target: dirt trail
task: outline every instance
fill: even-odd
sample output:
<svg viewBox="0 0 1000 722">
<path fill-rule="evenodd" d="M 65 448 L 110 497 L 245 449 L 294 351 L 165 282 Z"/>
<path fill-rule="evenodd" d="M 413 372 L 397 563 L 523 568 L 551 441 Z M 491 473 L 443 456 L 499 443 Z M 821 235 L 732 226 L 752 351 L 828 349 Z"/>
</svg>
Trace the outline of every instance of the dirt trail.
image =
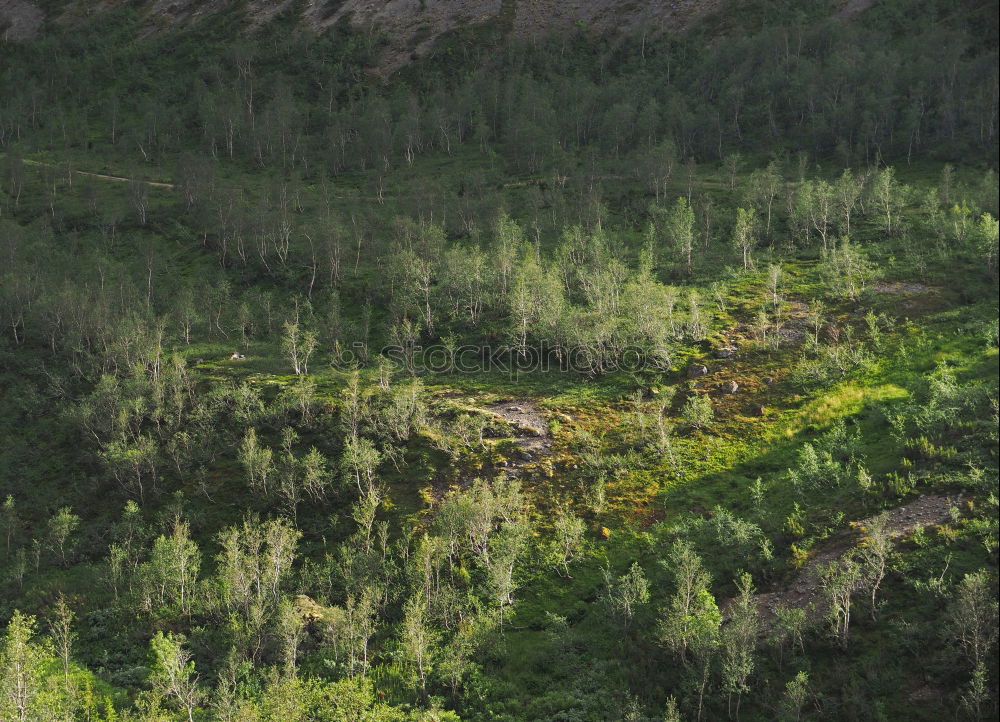
<svg viewBox="0 0 1000 722">
<path fill-rule="evenodd" d="M 815 615 L 822 614 L 822 591 L 820 575 L 824 566 L 838 559 L 854 546 L 857 540 L 853 534 L 845 533 L 822 545 L 800 571 L 797 579 L 785 588 L 757 595 L 758 609 L 765 626 L 772 622 L 779 607 L 812 608 Z M 887 511 L 887 525 L 893 537 L 904 536 L 918 525 L 927 526 L 940 524 L 950 519 L 950 508 L 960 502 L 960 497 L 929 495 Z M 857 522 L 854 526 L 864 531 L 873 521 L 874 517 Z M 730 599 L 722 605 L 728 607 Z"/>
<path fill-rule="evenodd" d="M 91 177 L 114 182 L 129 182 L 136 180 L 148 186 L 153 187 L 172 189 L 175 187 L 174 184 L 167 182 L 135 179 L 119 176 L 75 169 L 72 169 L 72 172 L 79 175 Z M 27 159 L 21 159 L 24 164 L 40 167 L 57 168 L 55 164 L 46 163 L 39 161 Z"/>
<path fill-rule="evenodd" d="M 72 172 L 82 175 L 115 182 L 130 182 L 134 179 L 124 177 L 97 173 L 93 172 L 78 170 Z M 137 181 L 148 186 L 153 187 L 172 189 L 175 187 L 174 184 L 160 181 L 139 180 Z"/>
</svg>

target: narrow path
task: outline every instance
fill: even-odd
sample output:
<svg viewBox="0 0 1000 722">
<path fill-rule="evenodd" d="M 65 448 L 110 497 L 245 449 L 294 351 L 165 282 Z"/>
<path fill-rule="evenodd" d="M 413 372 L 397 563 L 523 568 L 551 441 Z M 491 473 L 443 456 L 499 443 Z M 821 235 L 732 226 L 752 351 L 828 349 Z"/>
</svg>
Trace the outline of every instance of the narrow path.
<svg viewBox="0 0 1000 722">
<path fill-rule="evenodd" d="M 175 188 L 175 184 L 167 182 L 137 179 L 76 169 L 72 169 L 72 172 L 79 175 L 91 177 L 114 182 L 123 182 L 127 183 L 135 180 L 148 186 L 162 188 L 171 189 Z M 39 167 L 58 168 L 57 164 L 46 163 L 34 160 L 22 158 L 23 164 Z"/>
</svg>

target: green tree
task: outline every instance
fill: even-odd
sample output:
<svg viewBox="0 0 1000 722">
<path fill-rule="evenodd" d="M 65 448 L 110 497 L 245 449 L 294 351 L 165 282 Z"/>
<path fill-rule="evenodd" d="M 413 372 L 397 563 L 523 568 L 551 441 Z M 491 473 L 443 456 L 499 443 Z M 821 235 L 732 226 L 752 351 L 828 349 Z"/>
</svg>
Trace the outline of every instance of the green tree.
<svg viewBox="0 0 1000 722">
<path fill-rule="evenodd" d="M 833 634 L 838 638 L 842 647 L 846 649 L 849 640 L 852 600 L 861 580 L 861 569 L 851 554 L 827 565 L 822 572 L 822 588 L 828 604 L 828 614 Z"/>
<path fill-rule="evenodd" d="M 996 584 L 987 570 L 983 569 L 964 576 L 957 586 L 954 598 L 947 611 L 946 626 L 947 635 L 963 657 L 968 669 L 972 670 L 972 683 L 965 697 L 978 715 L 983 696 L 977 689 L 977 679 L 987 675 L 987 663 L 994 657 L 998 636 L 998 603 L 996 597 Z"/>
<path fill-rule="evenodd" d="M 765 216 L 765 227 L 764 232 L 767 237 L 771 236 L 772 214 L 775 199 L 778 195 L 782 186 L 782 177 L 777 163 L 773 160 L 765 168 L 753 171 L 749 179 L 746 194 L 749 204 Z"/>
<path fill-rule="evenodd" d="M 876 275 L 875 268 L 867 259 L 863 251 L 846 238 L 842 238 L 824 256 L 820 270 L 830 292 L 834 295 L 854 300 L 858 298 Z"/>
<path fill-rule="evenodd" d="M 871 201 L 879 213 L 880 225 L 887 235 L 893 236 L 897 231 L 899 223 L 899 216 L 903 200 L 903 192 L 895 177 L 895 170 L 890 165 L 876 174 L 871 187 Z"/>
<path fill-rule="evenodd" d="M 286 321 L 284 325 L 284 333 L 282 339 L 282 346 L 289 360 L 296 375 L 307 374 L 309 361 L 317 347 L 317 336 L 311 331 L 305 330 L 299 322 Z"/>
<path fill-rule="evenodd" d="M 809 182 L 807 192 L 809 217 L 812 228 L 820 235 L 822 252 L 827 252 L 829 233 L 834 210 L 834 189 L 824 179 L 813 182 Z"/>
<path fill-rule="evenodd" d="M 667 236 L 675 252 L 683 259 L 688 276 L 693 272 L 692 257 L 695 235 L 694 227 L 695 223 L 695 214 L 685 197 L 681 196 L 676 201 L 667 216 L 666 223 Z"/>
<path fill-rule="evenodd" d="M 46 643 L 33 641 L 35 630 L 35 618 L 15 610 L 0 643 L 0 718 L 25 722 L 46 719 L 47 711 L 44 686 L 45 669 L 54 656 Z"/>
<path fill-rule="evenodd" d="M 69 684 L 69 668 L 73 645 L 77 637 L 76 631 L 72 628 L 76 616 L 61 592 L 52 608 L 52 616 L 50 622 L 51 636 L 62 664 L 65 682 Z"/>
<path fill-rule="evenodd" d="M 687 540 L 679 540 L 672 545 L 665 563 L 675 582 L 675 591 L 660 614 L 657 632 L 660 642 L 677 655 L 680 660 L 687 662 L 688 652 L 703 627 L 711 622 L 700 619 L 705 615 L 711 613 L 714 601 L 709 606 L 708 599 L 712 597 L 708 592 L 710 576 L 703 566 L 701 559 Z"/>
<path fill-rule="evenodd" d="M 976 231 L 976 242 L 978 252 L 985 261 L 987 272 L 992 276 L 996 276 L 998 254 L 1000 247 L 1000 222 L 989 213 L 985 213 L 980 218 Z"/>
<path fill-rule="evenodd" d="M 6 555 L 9 556 L 12 540 L 16 533 L 19 526 L 19 521 L 15 502 L 13 496 L 8 494 L 0 510 L 0 523 L 3 527 L 6 546 Z"/>
<path fill-rule="evenodd" d="M 199 684 L 194 663 L 189 652 L 184 648 L 184 636 L 158 631 L 150 643 L 153 662 L 150 672 L 150 680 L 156 697 L 172 699 L 186 715 L 188 722 L 194 722 L 194 713 L 204 693 Z"/>
<path fill-rule="evenodd" d="M 871 597 L 871 613 L 874 621 L 877 614 L 877 595 L 881 584 L 887 574 L 890 556 L 893 550 L 891 531 L 888 525 L 887 514 L 883 513 L 875 517 L 867 526 L 864 539 L 858 553 L 863 583 L 869 590 Z"/>
<path fill-rule="evenodd" d="M 726 155 L 723 159 L 723 166 L 729 178 L 730 189 L 734 191 L 736 183 L 736 177 L 740 170 L 743 164 L 741 153 L 735 152 Z"/>
<path fill-rule="evenodd" d="M 376 486 L 377 482 L 376 473 L 377 467 L 381 462 L 382 456 L 371 441 L 363 437 L 349 438 L 345 441 L 343 453 L 340 462 L 341 469 L 346 478 L 354 481 L 358 491 L 362 495 Z"/>
<path fill-rule="evenodd" d="M 623 576 L 614 577 L 607 568 L 604 572 L 605 588 L 602 599 L 614 618 L 619 622 L 626 634 L 637 613 L 649 603 L 650 596 L 649 585 L 642 568 L 637 562 L 633 562 L 629 569 Z"/>
<path fill-rule="evenodd" d="M 755 211 L 752 209 L 737 208 L 735 221 L 732 234 L 732 245 L 741 252 L 744 269 L 749 269 L 752 264 L 752 253 L 757 241 L 757 221 Z"/>
<path fill-rule="evenodd" d="M 48 541 L 51 548 L 58 554 L 60 562 L 64 567 L 67 563 L 67 552 L 71 550 L 71 538 L 80 523 L 80 517 L 72 512 L 71 507 L 62 507 L 48 520 Z"/>
<path fill-rule="evenodd" d="M 283 667 L 285 676 L 290 678 L 295 676 L 297 668 L 298 653 L 301 642 L 305 639 L 305 629 L 306 621 L 300 611 L 293 602 L 286 597 L 282 597 L 279 601 L 276 616 L 276 632 L 279 639 L 283 661 Z"/>
<path fill-rule="evenodd" d="M 859 201 L 863 188 L 863 181 L 854 177 L 849 168 L 845 169 L 834 184 L 833 191 L 837 214 L 837 224 L 840 235 L 849 236 L 851 232 L 851 222 L 854 211 Z"/>
<path fill-rule="evenodd" d="M 681 410 L 681 415 L 683 420 L 692 427 L 696 429 L 704 429 L 712 423 L 714 417 L 714 413 L 711 401 L 707 394 L 700 394 L 694 393 L 686 401 Z"/>
<path fill-rule="evenodd" d="M 258 491 L 266 495 L 268 491 L 268 480 L 274 473 L 273 451 L 269 448 L 259 444 L 255 429 L 252 427 L 247 430 L 238 450 L 238 461 L 242 465 L 248 476 L 251 489 Z"/>
<path fill-rule="evenodd" d="M 432 671 L 437 651 L 438 634 L 433 626 L 427 600 L 419 590 L 406 603 L 403 610 L 404 614 L 401 637 L 401 645 L 407 660 L 413 666 L 422 692 L 426 694 L 428 676 Z"/>
<path fill-rule="evenodd" d="M 569 563 L 576 557 L 580 547 L 585 529 L 585 522 L 566 507 L 560 505 L 553 523 L 554 535 L 551 554 L 557 568 L 561 568 L 564 574 L 570 578 Z"/>
<path fill-rule="evenodd" d="M 175 607 L 182 614 L 189 615 L 200 569 L 201 555 L 197 545 L 191 538 L 188 523 L 181 521 L 176 521 L 169 535 L 161 535 L 154 542 L 149 560 L 143 567 L 144 575 L 152 593 L 160 608 L 170 605 Z"/>
<path fill-rule="evenodd" d="M 738 694 L 735 715 L 738 720 L 742 696 L 750 691 L 748 681 L 754 670 L 755 664 L 755 653 L 760 625 L 758 607 L 751 575 L 743 572 L 736 580 L 737 595 L 730 610 L 730 620 L 728 625 L 723 628 L 721 636 L 722 652 L 722 661 L 721 665 L 723 684 L 729 696 L 729 710 L 732 717 L 731 698 L 733 693 Z"/>
<path fill-rule="evenodd" d="M 790 722 L 800 722 L 803 718 L 803 710 L 809 700 L 810 693 L 809 686 L 809 677 L 806 671 L 799 671 L 793 679 L 786 683 L 785 692 L 780 703 L 781 719 Z"/>
</svg>

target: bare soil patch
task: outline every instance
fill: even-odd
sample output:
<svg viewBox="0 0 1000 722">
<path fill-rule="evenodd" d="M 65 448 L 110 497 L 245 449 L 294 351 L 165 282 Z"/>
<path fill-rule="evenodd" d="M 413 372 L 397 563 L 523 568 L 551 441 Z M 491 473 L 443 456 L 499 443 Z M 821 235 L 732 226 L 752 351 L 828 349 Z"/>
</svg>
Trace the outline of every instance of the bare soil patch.
<svg viewBox="0 0 1000 722">
<path fill-rule="evenodd" d="M 0 0 L 0 39 L 7 40 L 32 38 L 36 35 L 44 17 L 42 10 L 34 3 L 23 0 Z"/>
<path fill-rule="evenodd" d="M 520 457 L 513 460 L 512 465 L 518 468 L 537 459 L 541 456 L 551 453 L 552 440 L 548 430 L 548 425 L 535 403 L 527 399 L 516 399 L 490 405 L 486 410 L 510 423 L 514 427 L 516 434 L 515 442 L 521 449 Z"/>
<path fill-rule="evenodd" d="M 816 617 L 823 614 L 821 574 L 824 567 L 838 559 L 855 546 L 859 538 L 856 534 L 846 532 L 820 546 L 801 569 L 796 579 L 785 587 L 756 596 L 760 615 L 766 627 L 774 621 L 777 609 L 782 607 L 807 609 Z M 887 512 L 887 526 L 894 537 L 904 536 L 919 526 L 930 526 L 940 524 L 949 520 L 951 507 L 959 502 L 960 498 L 938 495 L 927 495 Z M 873 521 L 874 517 L 852 523 L 853 527 L 863 535 Z M 724 613 L 733 600 L 727 600 L 722 605 Z"/>
<path fill-rule="evenodd" d="M 920 283 L 914 282 L 893 282 L 889 283 L 874 284 L 873 289 L 879 292 L 894 295 L 914 295 L 926 293 L 935 290 L 930 287 Z"/>
</svg>

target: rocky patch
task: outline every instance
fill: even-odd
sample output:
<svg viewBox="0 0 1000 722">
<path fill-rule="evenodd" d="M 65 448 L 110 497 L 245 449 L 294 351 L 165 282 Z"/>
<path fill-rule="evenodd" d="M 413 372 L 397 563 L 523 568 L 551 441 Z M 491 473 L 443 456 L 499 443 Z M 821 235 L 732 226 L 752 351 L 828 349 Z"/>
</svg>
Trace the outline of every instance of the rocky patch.
<svg viewBox="0 0 1000 722">
<path fill-rule="evenodd" d="M 837 560 L 853 547 L 857 539 L 853 536 L 841 535 L 815 551 L 800 571 L 796 579 L 785 588 L 757 595 L 758 610 L 766 627 L 774 621 L 778 609 L 783 607 L 806 608 L 817 618 L 824 613 L 821 573 L 825 566 Z M 928 495 L 887 512 L 887 527 L 893 536 L 902 536 L 912 531 L 918 526 L 930 526 L 945 523 L 950 519 L 950 509 L 961 499 L 940 495 Z M 863 535 L 873 521 L 874 517 L 852 523 L 851 526 Z M 721 605 L 725 612 L 732 600 L 728 600 Z"/>
<path fill-rule="evenodd" d="M 505 420 L 513 426 L 517 435 L 514 439 L 520 450 L 511 463 L 510 469 L 516 469 L 551 453 L 552 440 L 548 430 L 548 425 L 534 402 L 524 399 L 501 402 L 488 407 L 487 411 Z"/>
</svg>

